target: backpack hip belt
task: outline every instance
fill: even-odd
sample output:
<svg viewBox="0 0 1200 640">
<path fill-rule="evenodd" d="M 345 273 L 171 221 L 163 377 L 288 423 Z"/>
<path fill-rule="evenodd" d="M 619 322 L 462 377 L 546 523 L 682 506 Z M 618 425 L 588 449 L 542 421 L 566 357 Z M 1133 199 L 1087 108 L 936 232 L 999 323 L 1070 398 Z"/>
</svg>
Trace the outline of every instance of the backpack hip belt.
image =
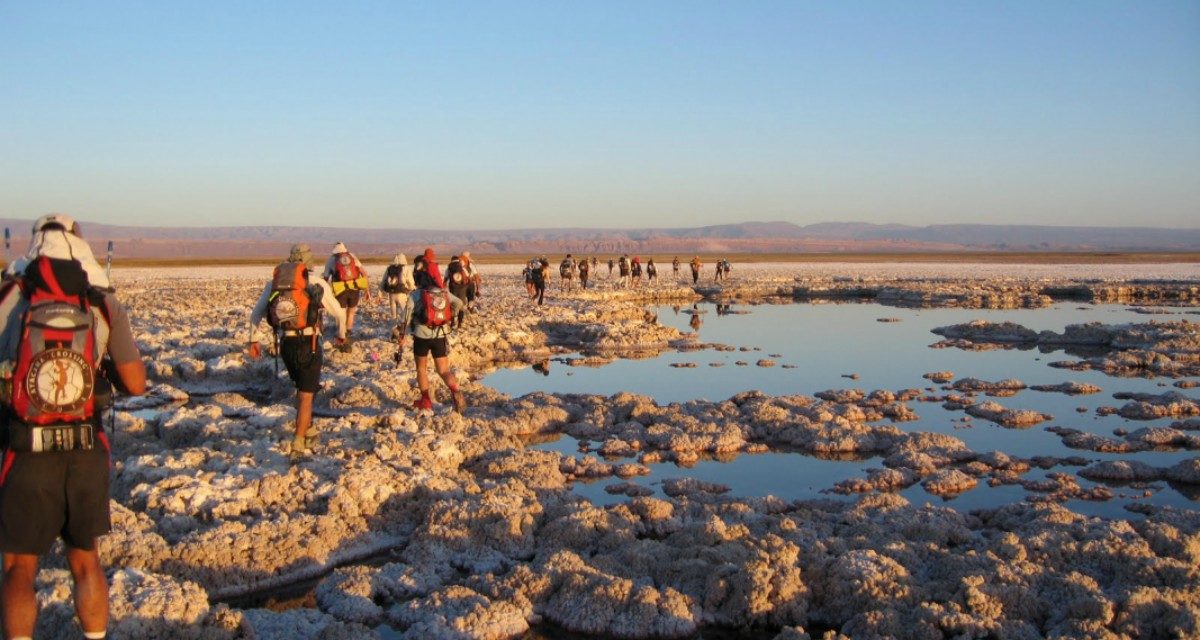
<svg viewBox="0 0 1200 640">
<path fill-rule="evenodd" d="M 18 421 L 11 421 L 8 426 L 8 450 L 20 453 L 36 453 L 79 450 L 90 450 L 94 448 L 96 439 L 96 426 L 90 423 L 63 424 L 57 425 L 33 425 Z"/>
<path fill-rule="evenodd" d="M 309 336 L 317 334 L 318 330 L 316 326 L 312 327 L 307 327 L 302 329 L 292 330 L 284 330 L 280 332 L 283 337 L 288 337 Z"/>
</svg>

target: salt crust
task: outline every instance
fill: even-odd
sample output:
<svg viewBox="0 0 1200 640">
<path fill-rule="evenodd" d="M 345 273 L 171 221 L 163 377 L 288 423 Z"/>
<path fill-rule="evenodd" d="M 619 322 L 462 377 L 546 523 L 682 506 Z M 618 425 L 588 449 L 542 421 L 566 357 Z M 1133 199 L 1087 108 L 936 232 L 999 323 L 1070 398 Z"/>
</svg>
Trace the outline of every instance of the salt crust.
<svg viewBox="0 0 1200 640">
<path fill-rule="evenodd" d="M 371 626 L 388 621 L 409 638 L 510 638 L 542 619 L 571 630 L 617 637 L 685 637 L 704 625 L 776 627 L 782 640 L 810 637 L 804 627 L 838 628 L 834 637 L 1189 637 L 1200 633 L 1200 514 L 1140 504 L 1144 519 L 1124 521 L 1082 517 L 1052 500 L 1031 501 L 965 514 L 944 506 L 915 505 L 890 491 L 922 480 L 930 491 L 950 494 L 980 480 L 1024 484 L 1036 495 L 1066 494 L 1078 486 L 1071 474 L 1052 473 L 1046 482 L 1024 480 L 1031 463 L 996 452 L 973 452 L 951 435 L 905 432 L 890 424 L 870 424 L 916 398 L 920 392 L 831 390 L 814 397 L 741 394 L 725 401 L 658 405 L 646 397 L 532 394 L 515 400 L 468 381 L 468 412 L 418 420 L 399 408 L 413 400 L 411 360 L 396 369 L 370 362 L 363 353 L 386 350 L 386 323 L 366 309 L 358 345 L 350 355 L 329 351 L 318 443 L 310 460 L 290 465 L 279 445 L 290 432 L 290 391 L 268 361 L 243 361 L 244 317 L 266 273 L 223 278 L 117 273 L 162 400 L 191 393 L 190 406 L 164 405 L 158 415 L 120 413 L 114 438 L 114 534 L 101 539 L 101 553 L 112 570 L 112 638 L 372 638 Z M 515 272 L 486 273 L 487 295 L 467 334 L 456 338 L 455 362 L 467 379 L 497 364 L 583 340 L 572 349 L 665 348 L 675 336 L 646 322 L 637 302 L 655 297 L 607 290 L 552 300 L 544 312 L 528 312 Z M 702 456 L 744 455 L 765 448 L 880 456 L 886 466 L 848 484 L 865 493 L 852 501 L 741 498 L 696 480 L 671 482 L 667 498 L 635 497 L 608 507 L 596 507 L 568 491 L 574 479 L 640 472 L 632 458 L 664 457 L 684 463 Z M 75 638 L 67 572 L 50 565 L 39 573 L 39 638 Z M 323 575 L 315 593 L 319 610 L 271 611 L 212 605 L 215 600 Z M 1166 468 L 1098 463 L 1079 471 L 1083 477 L 1200 482 L 1200 458 Z M 564 433 L 598 444 L 613 460 L 526 449 L 526 440 Z M 783 285 L 796 274 L 771 266 L 754 286 L 755 268 L 737 270 L 749 290 Z M 1134 431 L 1131 441 L 1179 444 L 1169 433 Z M 935 299 L 919 289 L 892 282 L 895 299 Z M 383 554 L 388 563 L 354 564 L 357 559 Z M 1189 419 L 1170 427 L 1181 434 L 1196 428 Z"/>
</svg>

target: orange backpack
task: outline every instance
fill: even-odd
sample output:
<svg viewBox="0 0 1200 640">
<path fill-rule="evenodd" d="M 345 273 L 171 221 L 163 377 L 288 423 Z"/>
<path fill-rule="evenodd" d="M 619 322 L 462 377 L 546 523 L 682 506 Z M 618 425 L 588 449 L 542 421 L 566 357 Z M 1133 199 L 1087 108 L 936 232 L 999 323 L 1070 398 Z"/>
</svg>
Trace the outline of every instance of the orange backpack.
<svg viewBox="0 0 1200 640">
<path fill-rule="evenodd" d="M 268 300 L 268 308 L 267 319 L 270 326 L 277 330 L 295 330 L 304 329 L 318 324 L 319 304 L 314 304 L 312 291 L 310 291 L 307 266 L 302 262 L 285 262 L 275 268 L 272 281 L 272 291 Z"/>
</svg>

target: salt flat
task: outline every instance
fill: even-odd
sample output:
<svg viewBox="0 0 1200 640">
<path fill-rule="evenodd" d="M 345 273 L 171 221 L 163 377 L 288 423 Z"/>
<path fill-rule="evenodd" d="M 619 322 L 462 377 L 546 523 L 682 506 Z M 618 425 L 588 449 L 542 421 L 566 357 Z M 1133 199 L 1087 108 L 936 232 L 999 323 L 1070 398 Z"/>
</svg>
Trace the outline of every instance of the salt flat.
<svg viewBox="0 0 1200 640">
<path fill-rule="evenodd" d="M 1061 504 L 1080 484 L 1072 473 L 1055 474 L 1049 485 L 1027 488 L 1043 498 L 967 513 L 942 505 L 911 503 L 894 490 L 917 481 L 949 494 L 982 482 L 1021 482 L 1037 462 L 996 451 L 974 451 L 954 435 L 907 432 L 902 420 L 915 396 L 895 390 L 859 395 L 847 389 L 776 397 L 750 391 L 724 400 L 660 405 L 647 396 L 536 393 L 513 399 L 474 381 L 464 384 L 470 405 L 463 416 L 449 412 L 444 388 L 434 417 L 419 418 L 408 408 L 415 397 L 411 355 L 395 367 L 387 356 L 390 321 L 379 307 L 367 307 L 353 353 L 330 352 L 317 408 L 319 443 L 310 459 L 291 464 L 282 445 L 291 438 L 291 388 L 269 359 L 245 358 L 247 313 L 270 272 L 269 266 L 115 270 L 155 386 L 150 399 L 123 403 L 114 430 L 113 533 L 102 541 L 102 556 L 112 569 L 113 637 L 202 638 L 520 637 L 538 624 L 606 637 L 689 637 L 706 627 L 765 628 L 787 639 L 830 628 L 847 637 L 1182 637 L 1200 633 L 1200 511 L 1148 505 L 1125 520 L 1086 517 Z M 466 381 L 511 362 L 532 362 L 565 347 L 602 360 L 687 347 L 695 338 L 647 317 L 647 303 L 727 296 L 849 295 L 890 295 L 896 304 L 1039 305 L 1052 295 L 1109 296 L 1195 306 L 1195 283 L 1133 284 L 1129 280 L 1197 280 L 1195 265 L 735 264 L 731 282 L 692 289 L 660 265 L 660 284 L 636 291 L 616 290 L 600 265 L 595 289 L 560 295 L 553 277 L 545 307 L 530 305 L 516 265 L 484 268 L 484 295 L 466 330 L 453 337 L 453 361 Z M 681 478 L 662 485 L 666 497 L 648 497 L 620 484 L 660 460 L 685 464 L 702 456 L 742 456 L 776 449 L 878 456 L 886 469 L 842 486 L 854 499 L 788 500 L 737 496 L 718 485 Z M 1176 320 L 1139 333 L 1138 358 L 1187 367 L 1200 361 L 1195 324 Z M 70 580 L 62 566 L 49 565 L 38 577 L 44 605 L 38 637 L 67 638 Z M 1095 477 L 1200 483 L 1200 457 L 1163 469 L 1092 467 Z M 311 606 L 280 611 L 224 604 L 312 580 Z M 629 495 L 614 505 L 596 506 L 570 490 L 581 479 L 601 479 Z M 606 456 L 537 450 L 528 443 L 565 433 L 595 444 Z M 1197 425 L 1183 413 L 1171 436 L 1184 447 Z M 1000 334 L 980 330 L 967 336 L 982 344 Z M 1119 366 L 1130 353 L 1115 347 L 1108 359 Z M 1121 286 L 1083 286 L 1082 280 L 1099 280 Z"/>
</svg>

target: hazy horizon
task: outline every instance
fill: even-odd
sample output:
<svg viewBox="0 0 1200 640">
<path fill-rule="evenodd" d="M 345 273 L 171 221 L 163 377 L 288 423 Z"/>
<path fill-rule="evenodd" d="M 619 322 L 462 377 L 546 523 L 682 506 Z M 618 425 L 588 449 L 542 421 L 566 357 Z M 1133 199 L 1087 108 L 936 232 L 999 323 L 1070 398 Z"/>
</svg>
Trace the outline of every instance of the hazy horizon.
<svg viewBox="0 0 1200 640">
<path fill-rule="evenodd" d="M 76 5 L 0 4 L 0 119 L 0 218 L 31 219 L 53 210 L 103 224 L 138 226 L 300 226 L 421 229 L 686 228 L 780 220 L 802 226 L 836 221 L 917 226 L 971 224 L 1200 229 L 1200 4 L 1182 1 L 959 4 L 938 2 L 837 4 L 677 2 L 555 6 L 529 3 L 398 5 L 355 2 L 333 5 L 303 1 L 284 5 L 159 5 L 124 2 Z"/>
</svg>

